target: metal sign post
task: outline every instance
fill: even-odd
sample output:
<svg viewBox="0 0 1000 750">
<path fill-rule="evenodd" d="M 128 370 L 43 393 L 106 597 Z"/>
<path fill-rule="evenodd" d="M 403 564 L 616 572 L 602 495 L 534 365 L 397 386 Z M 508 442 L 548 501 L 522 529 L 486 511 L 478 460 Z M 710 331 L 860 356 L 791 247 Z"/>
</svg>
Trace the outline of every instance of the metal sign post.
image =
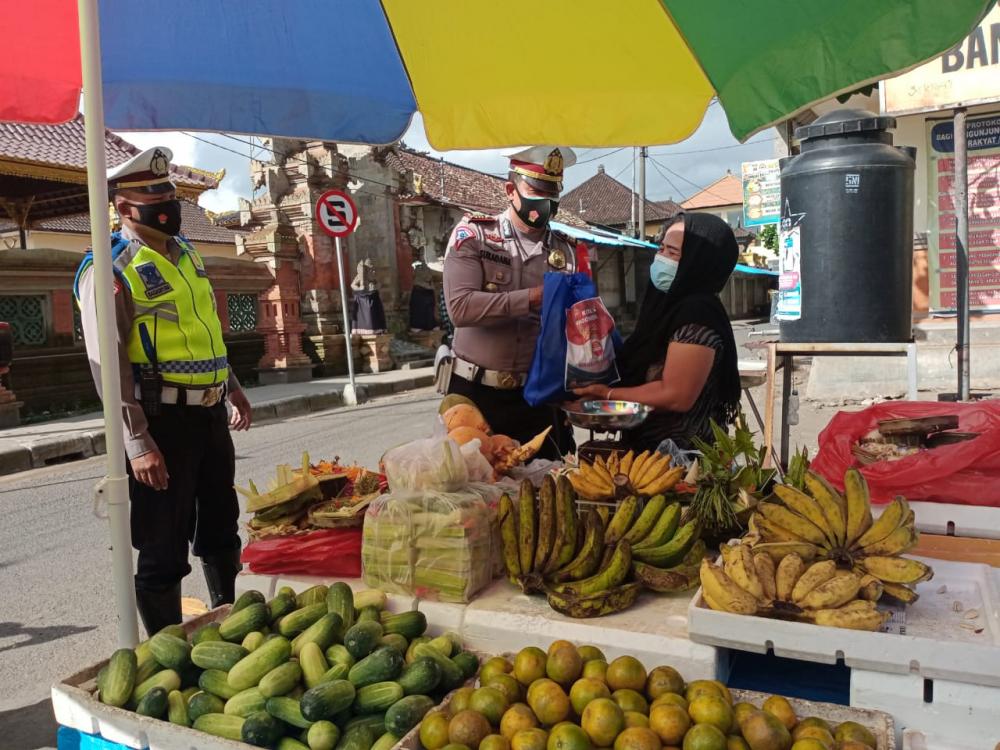
<svg viewBox="0 0 1000 750">
<path fill-rule="evenodd" d="M 341 238 L 352 233 L 358 224 L 358 214 L 356 206 L 348 194 L 340 190 L 331 190 L 322 194 L 316 202 L 315 217 L 318 224 L 323 231 L 334 238 L 342 308 L 343 323 L 349 379 L 349 384 L 344 388 L 343 399 L 344 403 L 352 405 L 359 403 L 355 380 L 350 319 L 347 304 L 346 279 Z"/>
<path fill-rule="evenodd" d="M 955 108 L 954 121 L 954 198 L 956 219 L 957 323 L 957 368 L 958 378 L 957 401 L 968 401 L 970 397 L 970 297 L 969 293 L 968 170 L 967 135 L 967 113 L 964 107 Z"/>
</svg>

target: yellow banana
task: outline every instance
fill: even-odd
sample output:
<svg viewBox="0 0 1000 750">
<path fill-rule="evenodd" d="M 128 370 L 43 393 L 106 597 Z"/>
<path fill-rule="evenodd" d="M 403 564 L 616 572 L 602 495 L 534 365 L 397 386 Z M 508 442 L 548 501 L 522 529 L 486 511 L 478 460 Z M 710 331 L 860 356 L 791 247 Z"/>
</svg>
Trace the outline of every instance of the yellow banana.
<svg viewBox="0 0 1000 750">
<path fill-rule="evenodd" d="M 806 569 L 806 565 L 802 558 L 797 553 L 790 553 L 780 560 L 777 566 L 775 574 L 775 592 L 778 599 L 784 601 L 791 601 L 793 587 Z M 758 556 L 771 557 L 762 553 Z"/>
<path fill-rule="evenodd" d="M 725 612 L 729 612 L 729 610 L 713 598 L 703 586 L 702 591 L 703 598 L 710 608 L 716 611 Z"/>
<path fill-rule="evenodd" d="M 852 548 L 864 548 L 887 537 L 891 533 L 904 521 L 909 512 L 909 507 L 904 498 L 898 496 L 888 504 L 883 512 L 857 540 Z"/>
<path fill-rule="evenodd" d="M 607 546 L 612 546 L 622 539 L 631 527 L 635 519 L 638 506 L 638 498 L 635 496 L 630 496 L 620 503 L 610 523 L 608 524 L 605 536 L 605 542 Z"/>
<path fill-rule="evenodd" d="M 623 475 L 630 476 L 630 471 L 635 458 L 635 454 L 633 450 L 629 450 L 620 461 L 618 472 Z"/>
<path fill-rule="evenodd" d="M 826 552 L 815 545 L 810 543 L 790 542 L 766 542 L 754 546 L 754 552 L 767 552 L 778 564 L 787 555 L 793 553 L 797 554 L 802 560 L 808 562 L 814 560 Z"/>
<path fill-rule="evenodd" d="M 604 504 L 596 506 L 596 510 L 603 526 L 606 528 L 608 524 L 611 514 L 611 509 L 609 505 Z"/>
<path fill-rule="evenodd" d="M 871 527 L 873 523 L 868 486 L 864 476 L 857 469 L 849 469 L 846 473 L 844 479 L 847 516 L 846 539 L 847 546 L 853 545 Z"/>
<path fill-rule="evenodd" d="M 868 573 L 882 581 L 901 584 L 914 584 L 932 579 L 934 573 L 931 567 L 920 561 L 908 558 L 888 556 L 875 556 L 864 557 L 860 562 L 860 567 Z"/>
<path fill-rule="evenodd" d="M 776 597 L 776 567 L 774 561 L 769 555 L 761 553 L 753 556 L 753 561 L 756 569 L 757 577 L 761 585 L 764 599 L 768 601 L 773 601 Z"/>
<path fill-rule="evenodd" d="M 836 572 L 836 563 L 830 559 L 812 564 L 802 574 L 793 587 L 791 599 L 795 602 L 801 601 L 811 590 L 833 577 Z"/>
<path fill-rule="evenodd" d="M 588 463 L 584 461 L 580 465 L 580 470 L 587 482 L 595 487 L 610 493 L 613 489 L 613 484 L 610 479 L 606 474 L 599 471 L 594 463 Z"/>
<path fill-rule="evenodd" d="M 595 458 L 592 464 L 593 469 L 601 478 L 602 482 L 606 482 L 609 486 L 614 487 L 614 478 L 608 469 L 606 464 L 602 456 L 599 453 Z"/>
<path fill-rule="evenodd" d="M 883 585 L 881 580 L 859 568 L 855 568 L 854 572 L 861 576 L 860 584 L 859 597 L 863 600 L 873 603 L 879 600 L 883 592 Z"/>
<path fill-rule="evenodd" d="M 634 546 L 643 539 L 653 528 L 660 517 L 667 503 L 665 496 L 661 494 L 653 497 L 648 501 L 637 519 L 622 539 Z"/>
<path fill-rule="evenodd" d="M 913 526 L 902 525 L 883 539 L 863 547 L 861 551 L 867 556 L 891 556 L 900 555 L 913 548 L 919 540 L 919 533 Z"/>
<path fill-rule="evenodd" d="M 577 494 L 581 497 L 587 500 L 597 500 L 604 499 L 610 496 L 611 492 L 596 487 L 587 481 L 586 477 L 577 472 L 570 472 L 567 476 Z"/>
<path fill-rule="evenodd" d="M 861 599 L 856 599 L 849 602 L 838 609 L 843 612 L 846 611 L 875 611 L 876 607 L 875 602 L 871 600 Z"/>
<path fill-rule="evenodd" d="M 698 572 L 706 599 L 713 608 L 718 608 L 723 611 L 747 615 L 756 614 L 758 607 L 758 602 L 756 598 L 736 584 L 722 569 L 704 559 Z"/>
<path fill-rule="evenodd" d="M 911 604 L 917 601 L 919 596 L 914 590 L 902 584 L 883 582 L 883 596 L 888 597 L 904 604 Z"/>
<path fill-rule="evenodd" d="M 649 451 L 644 451 L 636 456 L 632 463 L 629 473 L 629 483 L 634 487 L 637 479 L 641 475 L 643 468 L 652 455 Z"/>
<path fill-rule="evenodd" d="M 644 466 L 642 474 L 638 479 L 638 484 L 636 488 L 644 487 L 655 479 L 659 477 L 669 469 L 671 459 L 669 455 L 662 455 L 654 452 L 654 457 Z"/>
<path fill-rule="evenodd" d="M 757 575 L 749 545 L 740 544 L 732 546 L 724 546 L 720 548 L 723 559 L 723 569 L 727 576 L 741 588 L 749 593 L 756 599 L 760 600 L 764 598 L 763 588 Z"/>
<path fill-rule="evenodd" d="M 815 611 L 812 615 L 814 621 L 817 625 L 868 631 L 879 631 L 889 617 L 889 613 L 883 613 L 876 610 L 853 608 L 848 610 L 840 609 L 826 609 Z"/>
<path fill-rule="evenodd" d="M 804 480 L 806 487 L 820 509 L 827 524 L 825 528 L 836 546 L 843 547 L 846 541 L 846 516 L 845 501 L 837 491 L 822 477 L 812 472 L 806 472 Z"/>
<path fill-rule="evenodd" d="M 794 601 L 805 609 L 835 609 L 856 598 L 860 588 L 860 577 L 852 572 L 840 572 L 829 579 L 818 585 L 801 598 Z"/>
<path fill-rule="evenodd" d="M 618 586 L 623 583 L 631 569 L 632 558 L 630 545 L 626 542 L 622 541 L 616 545 L 609 564 L 597 573 L 583 580 L 555 585 L 551 589 L 560 594 L 580 597 L 593 595 Z"/>
<path fill-rule="evenodd" d="M 810 496 L 788 485 L 777 484 L 774 488 L 774 492 L 789 510 L 808 521 L 816 528 L 831 545 L 836 544 L 828 527 L 827 521 L 818 503 Z M 788 523 L 779 523 L 784 527 L 816 543 L 820 543 Z"/>
<path fill-rule="evenodd" d="M 788 542 L 809 543 L 805 539 L 778 525 L 773 523 L 758 513 L 754 513 L 751 518 L 760 537 L 763 542 Z"/>
<path fill-rule="evenodd" d="M 641 492 L 649 496 L 665 493 L 674 487 L 681 480 L 686 470 L 682 467 L 675 467 L 670 469 L 641 488 Z"/>
<path fill-rule="evenodd" d="M 606 462 L 606 467 L 613 480 L 613 478 L 619 473 L 619 462 L 620 464 L 619 453 L 612 450 Z"/>
<path fill-rule="evenodd" d="M 524 479 L 521 484 L 518 509 L 519 527 L 519 533 L 518 537 L 520 568 L 524 575 L 532 571 L 534 555 L 536 544 L 536 525 L 534 488 L 530 480 Z"/>
<path fill-rule="evenodd" d="M 517 521 L 512 500 L 506 492 L 500 499 L 498 517 L 501 533 L 503 558 L 508 577 L 511 582 L 516 584 L 516 580 L 521 574 L 517 536 L 518 532 Z"/>
<path fill-rule="evenodd" d="M 829 547 L 829 542 L 825 533 L 820 528 L 804 517 L 784 506 L 769 502 L 758 503 L 757 511 L 768 520 L 813 544 L 825 547 Z M 819 512 L 814 504 L 814 509 Z"/>
</svg>

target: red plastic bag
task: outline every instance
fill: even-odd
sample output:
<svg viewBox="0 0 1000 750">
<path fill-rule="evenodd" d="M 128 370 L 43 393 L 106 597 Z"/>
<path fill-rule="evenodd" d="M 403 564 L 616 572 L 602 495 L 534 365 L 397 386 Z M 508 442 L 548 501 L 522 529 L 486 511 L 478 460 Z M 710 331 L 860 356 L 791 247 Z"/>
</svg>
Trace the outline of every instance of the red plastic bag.
<svg viewBox="0 0 1000 750">
<path fill-rule="evenodd" d="M 304 534 L 264 539 L 252 543 L 243 549 L 241 561 L 249 565 L 251 572 L 262 574 L 299 574 L 334 577 L 357 578 L 361 577 L 361 546 L 362 530 L 358 528 L 342 529 L 321 529 Z"/>
<path fill-rule="evenodd" d="M 1000 507 L 1000 401 L 985 401 L 967 404 L 899 401 L 876 404 L 861 411 L 837 413 L 819 436 L 819 451 L 810 467 L 825 477 L 839 489 L 843 490 L 843 476 L 848 468 L 858 467 L 867 480 L 873 503 L 887 503 L 897 494 L 913 500 Z M 876 429 L 878 421 L 900 418 L 910 419 L 958 414 L 960 431 L 980 433 L 974 440 L 920 452 L 898 460 L 859 466 L 850 449 L 862 437 Z"/>
</svg>

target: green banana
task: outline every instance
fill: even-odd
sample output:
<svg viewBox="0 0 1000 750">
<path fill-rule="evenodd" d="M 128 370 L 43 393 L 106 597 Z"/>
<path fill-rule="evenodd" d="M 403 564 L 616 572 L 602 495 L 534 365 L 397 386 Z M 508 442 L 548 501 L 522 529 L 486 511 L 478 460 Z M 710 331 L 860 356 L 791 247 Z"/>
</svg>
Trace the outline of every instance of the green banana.
<svg viewBox="0 0 1000 750">
<path fill-rule="evenodd" d="M 660 568 L 669 568 L 678 564 L 685 556 L 699 537 L 700 529 L 697 521 L 693 520 L 681 527 L 670 541 L 660 546 L 638 550 L 635 555 L 639 561 L 653 565 Z"/>
<path fill-rule="evenodd" d="M 615 550 L 608 565 L 597 573 L 585 579 L 575 582 L 559 584 L 550 588 L 557 594 L 578 597 L 589 596 L 613 588 L 622 584 L 630 571 L 632 559 L 631 548 L 628 542 L 622 541 L 616 545 Z"/>
<path fill-rule="evenodd" d="M 698 564 L 677 566 L 669 569 L 662 569 L 637 561 L 633 561 L 632 568 L 635 581 L 642 584 L 645 588 L 658 593 L 669 593 L 686 591 L 697 587 L 699 579 L 699 568 Z"/>
<path fill-rule="evenodd" d="M 556 488 L 555 481 L 551 474 L 547 474 L 544 478 L 538 494 L 538 515 L 537 540 L 533 560 L 532 572 L 541 573 L 553 551 L 557 538 L 561 544 L 557 531 L 558 525 L 556 503 Z"/>
<path fill-rule="evenodd" d="M 545 571 L 549 572 L 563 567 L 572 561 L 577 550 L 578 535 L 579 531 L 576 510 L 575 494 L 571 484 L 565 475 L 560 475 L 556 481 L 555 504 L 556 513 L 557 541 L 554 545 L 548 562 L 545 567 Z"/>
<path fill-rule="evenodd" d="M 610 523 L 608 524 L 605 535 L 605 541 L 607 545 L 613 545 L 622 540 L 634 522 L 638 507 L 638 496 L 630 496 L 620 503 Z"/>
<path fill-rule="evenodd" d="M 579 619 L 598 617 L 615 613 L 626 609 L 634 604 L 641 592 L 642 586 L 638 583 L 629 583 L 604 590 L 592 595 L 581 597 L 576 597 L 558 593 L 550 590 L 547 595 L 548 604 L 556 611 L 566 616 Z"/>
<path fill-rule="evenodd" d="M 666 507 L 660 515 L 655 525 L 649 533 L 633 547 L 634 551 L 663 545 L 669 542 L 676 532 L 678 527 L 681 515 L 681 509 L 680 504 L 675 502 Z"/>
<path fill-rule="evenodd" d="M 508 578 L 513 583 L 517 584 L 517 580 L 521 574 L 517 536 L 517 521 L 513 504 L 509 495 L 505 493 L 500 500 L 498 516 L 501 532 L 503 557 Z"/>
<path fill-rule="evenodd" d="M 551 582 L 562 583 L 581 580 L 592 575 L 598 570 L 604 547 L 604 526 L 597 511 L 589 510 L 583 521 L 585 532 L 584 541 L 576 557 L 566 565 L 556 570 L 551 577 Z"/>
<path fill-rule="evenodd" d="M 535 496 L 533 484 L 526 478 L 521 484 L 519 500 L 519 531 L 518 540 L 520 569 L 524 575 L 532 571 L 536 540 Z"/>
<path fill-rule="evenodd" d="M 647 536 L 657 523 L 666 505 L 666 497 L 661 494 L 653 497 L 648 501 L 638 518 L 623 538 L 632 545 L 636 544 Z"/>
</svg>

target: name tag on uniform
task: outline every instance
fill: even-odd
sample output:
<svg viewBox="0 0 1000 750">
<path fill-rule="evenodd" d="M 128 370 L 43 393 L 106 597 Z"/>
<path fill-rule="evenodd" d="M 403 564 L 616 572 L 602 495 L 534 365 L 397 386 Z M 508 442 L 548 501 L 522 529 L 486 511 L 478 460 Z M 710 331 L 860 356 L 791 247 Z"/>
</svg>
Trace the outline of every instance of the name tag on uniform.
<svg viewBox="0 0 1000 750">
<path fill-rule="evenodd" d="M 508 266 L 512 265 L 511 258 L 506 254 L 487 249 L 483 249 L 481 252 L 481 258 L 490 262 Z"/>
<path fill-rule="evenodd" d="M 172 290 L 171 286 L 163 277 L 159 270 L 153 262 L 136 265 L 135 270 L 143 284 L 146 298 L 154 298 L 162 295 Z"/>
</svg>

